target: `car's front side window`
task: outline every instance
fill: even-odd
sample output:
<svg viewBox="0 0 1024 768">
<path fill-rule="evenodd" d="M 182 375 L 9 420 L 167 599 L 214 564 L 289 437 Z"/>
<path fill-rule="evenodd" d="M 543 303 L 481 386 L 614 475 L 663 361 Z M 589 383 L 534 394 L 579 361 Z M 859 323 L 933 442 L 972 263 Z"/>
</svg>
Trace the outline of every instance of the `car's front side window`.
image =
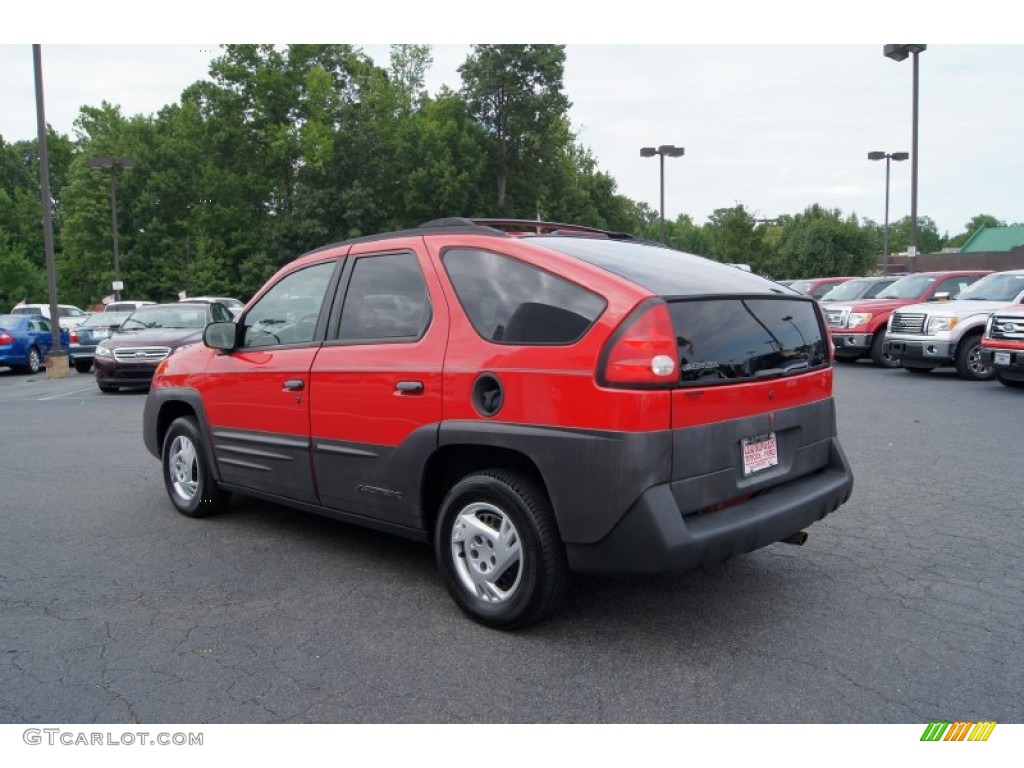
<svg viewBox="0 0 1024 768">
<path fill-rule="evenodd" d="M 331 260 L 298 270 L 287 275 L 268 290 L 247 312 L 244 319 L 244 338 L 242 346 L 248 348 L 309 343 L 313 341 L 322 304 L 335 267 L 335 261 Z"/>
</svg>

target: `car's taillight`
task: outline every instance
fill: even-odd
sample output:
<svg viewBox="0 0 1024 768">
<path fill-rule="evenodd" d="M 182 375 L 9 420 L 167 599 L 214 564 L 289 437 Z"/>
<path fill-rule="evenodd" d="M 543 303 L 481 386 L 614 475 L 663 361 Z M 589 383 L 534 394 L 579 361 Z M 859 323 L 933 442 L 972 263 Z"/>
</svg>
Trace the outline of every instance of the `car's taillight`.
<svg viewBox="0 0 1024 768">
<path fill-rule="evenodd" d="M 71 329 L 69 338 L 71 343 L 76 345 L 79 341 L 78 335 L 77 333 L 77 329 Z"/>
<path fill-rule="evenodd" d="M 667 386 L 676 383 L 678 379 L 677 357 L 678 353 L 676 339 L 667 305 L 661 299 L 652 299 L 643 303 L 626 318 L 610 339 L 602 353 L 598 368 L 598 381 L 603 385 L 625 387 Z"/>
<path fill-rule="evenodd" d="M 9 345 L 15 343 L 13 338 L 8 332 L 2 331 L 4 332 L 0 332 L 0 345 Z"/>
</svg>

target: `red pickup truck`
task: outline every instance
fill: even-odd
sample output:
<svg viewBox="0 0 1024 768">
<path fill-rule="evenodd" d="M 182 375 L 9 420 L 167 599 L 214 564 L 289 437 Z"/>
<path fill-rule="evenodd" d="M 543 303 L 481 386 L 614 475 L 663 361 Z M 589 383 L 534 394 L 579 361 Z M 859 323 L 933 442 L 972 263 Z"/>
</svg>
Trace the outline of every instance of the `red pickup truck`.
<svg viewBox="0 0 1024 768">
<path fill-rule="evenodd" d="M 886 354 L 883 345 L 887 323 L 893 311 L 904 306 L 923 302 L 949 300 L 973 282 L 991 272 L 987 270 L 916 272 L 899 279 L 870 300 L 832 303 L 824 308 L 835 351 L 834 356 L 837 361 L 852 362 L 866 355 L 877 365 L 885 367 L 899 367 L 899 361 Z"/>
</svg>

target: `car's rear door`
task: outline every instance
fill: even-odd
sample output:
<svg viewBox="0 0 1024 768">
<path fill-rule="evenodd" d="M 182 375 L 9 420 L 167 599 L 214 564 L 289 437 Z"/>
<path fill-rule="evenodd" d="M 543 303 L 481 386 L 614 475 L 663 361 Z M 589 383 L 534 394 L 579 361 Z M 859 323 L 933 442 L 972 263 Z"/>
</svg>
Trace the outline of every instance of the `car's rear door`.
<svg viewBox="0 0 1024 768">
<path fill-rule="evenodd" d="M 448 332 L 448 309 L 420 237 L 353 245 L 349 254 L 332 316 L 330 337 L 312 364 L 310 401 L 312 446 L 321 503 L 331 508 L 410 528 L 421 527 L 419 491 L 422 467 L 435 449 L 442 410 L 442 369 Z"/>
</svg>

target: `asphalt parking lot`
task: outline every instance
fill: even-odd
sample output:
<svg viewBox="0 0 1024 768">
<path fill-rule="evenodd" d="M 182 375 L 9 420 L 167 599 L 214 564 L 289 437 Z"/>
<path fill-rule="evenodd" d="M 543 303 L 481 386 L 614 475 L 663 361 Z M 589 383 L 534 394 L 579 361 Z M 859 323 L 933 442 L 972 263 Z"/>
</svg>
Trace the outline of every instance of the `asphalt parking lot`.
<svg viewBox="0 0 1024 768">
<path fill-rule="evenodd" d="M 55 381 L 0 371 L 3 472 L 0 522 L 0 723 L 397 723 L 416 722 L 925 723 L 937 719 L 1024 722 L 1024 605 L 1021 438 L 1022 392 L 990 383 L 969 383 L 941 370 L 922 377 L 860 363 L 835 369 L 840 436 L 856 475 L 853 499 L 814 527 L 805 547 L 778 544 L 706 570 L 650 579 L 577 578 L 562 612 L 541 626 L 514 633 L 490 631 L 463 618 L 436 577 L 431 548 L 239 496 L 225 514 L 200 521 L 179 516 L 166 498 L 157 462 L 142 446 L 143 393 L 100 394 L 88 374 Z"/>
</svg>

